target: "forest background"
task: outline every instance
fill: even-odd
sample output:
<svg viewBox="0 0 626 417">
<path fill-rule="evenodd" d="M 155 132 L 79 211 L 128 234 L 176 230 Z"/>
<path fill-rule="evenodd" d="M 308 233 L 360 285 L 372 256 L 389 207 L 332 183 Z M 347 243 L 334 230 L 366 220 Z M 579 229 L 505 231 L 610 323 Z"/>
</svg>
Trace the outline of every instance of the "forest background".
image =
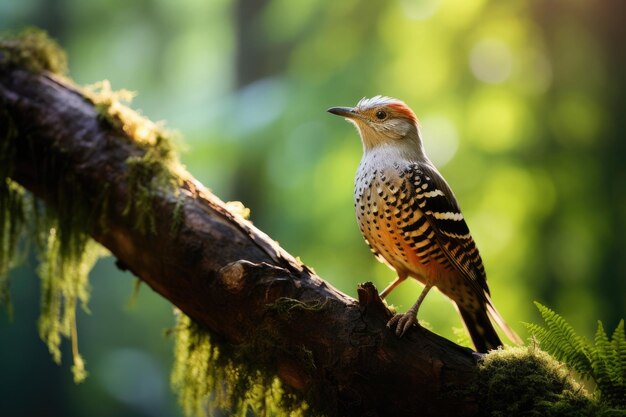
<svg viewBox="0 0 626 417">
<path fill-rule="evenodd" d="M 362 152 L 355 129 L 324 112 L 330 106 L 355 104 L 362 96 L 389 95 L 405 100 L 418 114 L 427 151 L 454 189 L 485 262 L 493 298 L 502 315 L 526 338 L 523 322 L 541 321 L 532 301 L 537 300 L 561 313 L 581 333 L 592 337 L 598 318 L 611 330 L 626 312 L 626 76 L 626 3 L 615 1 L 500 2 L 485 0 L 401 0 L 379 3 L 350 0 L 340 2 L 271 0 L 159 1 L 3 0 L 0 4 L 0 31 L 18 31 L 28 26 L 42 27 L 68 51 L 71 78 L 84 85 L 108 78 L 113 88 L 139 92 L 132 105 L 153 120 L 164 120 L 184 138 L 182 161 L 192 173 L 223 200 L 239 200 L 252 210 L 251 221 L 339 289 L 355 297 L 357 283 L 372 280 L 381 288 L 394 278 L 393 272 L 372 258 L 355 224 L 352 202 L 353 177 Z M 14 318 L 0 311 L 0 415 L 176 416 L 181 413 L 168 383 L 173 343 L 164 334 L 174 324 L 171 305 L 144 286 L 131 307 L 134 278 L 116 268 L 111 257 L 101 260 L 91 274 L 90 314 L 78 313 L 79 344 L 91 376 L 77 387 L 72 381 L 69 356 L 58 368 L 37 335 L 40 296 L 34 257 L 11 273 Z M 451 304 L 438 293 L 430 294 L 419 313 L 435 332 L 455 340 L 462 325 Z M 420 291 L 417 283 L 406 283 L 388 299 L 402 311 L 409 307 Z"/>
</svg>

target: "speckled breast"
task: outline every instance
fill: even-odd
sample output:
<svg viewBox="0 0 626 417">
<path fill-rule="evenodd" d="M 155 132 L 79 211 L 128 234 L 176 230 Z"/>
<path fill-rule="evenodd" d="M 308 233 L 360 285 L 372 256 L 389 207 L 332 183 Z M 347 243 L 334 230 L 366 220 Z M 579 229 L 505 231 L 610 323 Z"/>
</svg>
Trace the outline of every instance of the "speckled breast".
<svg viewBox="0 0 626 417">
<path fill-rule="evenodd" d="M 410 275 L 424 283 L 431 282 L 436 285 L 438 279 L 444 271 L 447 261 L 438 250 L 433 231 L 421 210 L 416 209 L 403 167 L 396 163 L 388 167 L 375 158 L 362 161 L 355 178 L 354 201 L 357 220 L 362 234 L 376 257 L 397 271 L 399 275 Z"/>
</svg>

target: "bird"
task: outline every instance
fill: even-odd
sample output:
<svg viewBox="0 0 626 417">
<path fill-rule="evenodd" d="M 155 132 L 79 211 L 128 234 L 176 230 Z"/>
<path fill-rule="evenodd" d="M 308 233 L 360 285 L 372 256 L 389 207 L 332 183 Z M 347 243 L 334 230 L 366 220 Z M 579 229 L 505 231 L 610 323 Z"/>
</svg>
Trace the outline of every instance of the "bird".
<svg viewBox="0 0 626 417">
<path fill-rule="evenodd" d="M 377 259 L 396 271 L 397 277 L 379 295 L 383 299 L 404 280 L 411 276 L 425 286 L 414 305 L 404 314 L 395 314 L 386 325 L 401 338 L 411 327 L 418 324 L 417 315 L 420 306 L 432 287 L 436 287 L 454 303 L 478 353 L 485 353 L 503 345 L 490 319 L 498 325 L 512 342 L 521 343 L 519 336 L 508 326 L 492 302 L 482 260 L 453 191 L 428 157 L 425 151 L 416 115 L 402 100 L 378 95 L 371 98 L 363 98 L 353 107 L 331 107 L 327 112 L 343 117 L 355 126 L 362 140 L 363 154 L 354 181 L 354 203 L 357 221 L 364 239 Z"/>
</svg>

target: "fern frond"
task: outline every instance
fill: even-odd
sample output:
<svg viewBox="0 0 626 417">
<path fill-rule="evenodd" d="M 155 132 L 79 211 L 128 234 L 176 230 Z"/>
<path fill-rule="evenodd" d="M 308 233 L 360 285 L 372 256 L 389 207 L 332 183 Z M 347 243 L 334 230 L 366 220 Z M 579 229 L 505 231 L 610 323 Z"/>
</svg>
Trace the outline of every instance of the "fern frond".
<svg viewBox="0 0 626 417">
<path fill-rule="evenodd" d="M 598 329 L 596 333 L 596 340 L 594 352 L 594 362 L 596 362 L 598 376 L 597 381 L 602 397 L 606 402 L 615 406 L 626 406 L 626 383 L 622 369 L 619 349 L 620 343 L 624 343 L 624 336 L 623 319 L 618 325 L 610 341 L 604 330 L 601 322 L 598 323 Z"/>
<path fill-rule="evenodd" d="M 601 392 L 604 392 L 606 387 L 610 386 L 610 377 L 608 374 L 607 360 L 610 354 L 610 343 L 601 321 L 598 321 L 598 325 L 594 339 L 595 345 L 592 350 L 591 361 L 592 374 Z"/>
<path fill-rule="evenodd" d="M 558 339 L 547 329 L 539 325 L 531 323 L 524 323 L 527 329 L 534 337 L 539 343 L 545 351 L 550 352 L 554 356 L 558 358 L 564 354 L 559 350 Z"/>
<path fill-rule="evenodd" d="M 612 344 L 616 354 L 615 359 L 615 362 L 611 365 L 618 370 L 622 384 L 626 384 L 626 335 L 624 323 L 623 318 L 619 323 L 614 332 L 612 336 Z"/>
<path fill-rule="evenodd" d="M 526 324 L 527 329 L 540 343 L 542 348 L 557 359 L 565 363 L 570 368 L 576 371 L 583 377 L 590 377 L 595 381 L 598 391 L 598 397 L 606 406 L 622 409 L 626 408 L 626 336 L 624 326 L 624 320 L 621 320 L 610 339 L 604 329 L 602 322 L 598 321 L 597 329 L 592 343 L 582 336 L 577 335 L 572 326 L 561 315 L 535 301 L 535 303 L 546 325 L 545 327 L 537 324 Z"/>
<path fill-rule="evenodd" d="M 585 337 L 577 335 L 572 326 L 562 317 L 554 311 L 547 307 L 535 301 L 535 303 L 543 319 L 547 326 L 547 328 L 532 324 L 527 325 L 528 330 L 539 340 L 543 349 L 550 353 L 558 359 L 566 363 L 574 370 L 580 373 L 582 377 L 592 376 L 592 369 L 590 357 L 591 351 L 590 344 Z"/>
</svg>

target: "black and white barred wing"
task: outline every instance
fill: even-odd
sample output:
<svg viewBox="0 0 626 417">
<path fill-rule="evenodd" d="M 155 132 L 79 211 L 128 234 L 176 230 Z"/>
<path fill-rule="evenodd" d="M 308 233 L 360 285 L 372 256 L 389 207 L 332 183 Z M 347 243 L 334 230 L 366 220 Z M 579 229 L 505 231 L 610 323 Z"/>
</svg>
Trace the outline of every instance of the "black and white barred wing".
<svg viewBox="0 0 626 417">
<path fill-rule="evenodd" d="M 413 210 L 420 210 L 424 215 L 434 235 L 433 243 L 437 243 L 436 248 L 449 264 L 466 278 L 479 295 L 485 292 L 489 294 L 484 267 L 480 255 L 452 191 L 445 181 L 435 168 L 424 164 L 412 163 L 402 169 L 402 174 L 407 190 L 407 195 Z"/>
</svg>

